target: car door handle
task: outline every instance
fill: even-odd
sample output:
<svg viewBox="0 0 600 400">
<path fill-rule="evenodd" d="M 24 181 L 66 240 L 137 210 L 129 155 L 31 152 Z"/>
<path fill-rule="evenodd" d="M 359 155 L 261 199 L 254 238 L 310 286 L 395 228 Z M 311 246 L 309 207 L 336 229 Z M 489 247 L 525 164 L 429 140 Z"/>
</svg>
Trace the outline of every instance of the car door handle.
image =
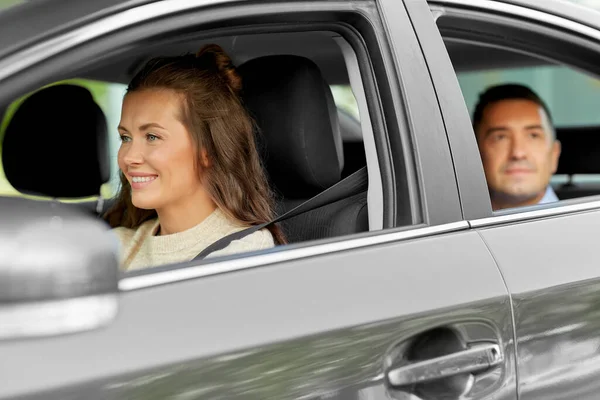
<svg viewBox="0 0 600 400">
<path fill-rule="evenodd" d="M 469 349 L 423 361 L 391 369 L 387 374 L 388 382 L 393 386 L 406 386 L 449 377 L 461 374 L 481 372 L 497 365 L 501 363 L 502 357 L 498 344 L 483 344 Z"/>
</svg>

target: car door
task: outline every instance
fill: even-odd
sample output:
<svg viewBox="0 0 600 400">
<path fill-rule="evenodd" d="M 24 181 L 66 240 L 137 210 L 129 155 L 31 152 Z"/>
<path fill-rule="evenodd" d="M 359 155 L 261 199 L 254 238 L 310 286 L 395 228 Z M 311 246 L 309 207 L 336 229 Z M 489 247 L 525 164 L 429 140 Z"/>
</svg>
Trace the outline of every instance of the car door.
<svg viewBox="0 0 600 400">
<path fill-rule="evenodd" d="M 599 353 L 597 306 L 600 295 L 600 276 L 595 250 L 600 231 L 600 201 L 596 196 L 563 201 L 558 203 L 492 213 L 490 208 L 485 216 L 465 210 L 470 224 L 485 242 L 498 265 L 509 289 L 513 306 L 516 339 L 519 399 L 597 399 L 599 369 L 598 365 Z M 579 67 L 584 71 L 597 75 L 598 47 L 600 32 L 578 22 L 591 21 L 591 10 L 582 15 L 582 10 L 564 3 L 559 4 L 570 18 L 558 16 L 550 1 L 546 12 L 497 2 L 482 2 L 460 5 L 454 1 L 431 1 L 432 13 L 439 17 L 438 24 L 446 17 L 452 20 L 441 23 L 442 34 L 452 34 L 448 26 L 470 26 L 475 33 L 469 39 L 491 44 Z M 445 106 L 445 119 L 453 112 L 465 115 L 464 101 L 441 36 L 429 31 L 430 35 L 420 36 L 440 101 Z M 446 123 L 455 160 L 460 159 L 479 160 L 473 129 L 466 125 L 460 127 Z M 464 204 L 471 202 L 480 203 L 474 210 L 489 206 L 489 197 L 484 189 L 469 190 L 466 185 L 460 192 Z M 483 182 L 480 162 L 475 173 L 465 165 L 457 167 L 459 182 L 479 181 L 478 186 Z M 501 30 L 511 45 L 486 34 L 487 30 Z M 413 19 L 421 11 L 414 7 Z M 585 38 L 585 42 L 578 42 L 577 38 Z"/>
<path fill-rule="evenodd" d="M 389 181 L 395 186 L 410 184 L 420 206 L 411 210 L 415 223 L 400 226 L 398 216 L 387 229 L 324 241 L 284 247 L 263 253 L 125 275 L 120 282 L 119 315 L 109 326 L 87 332 L 36 339 L 0 341 L 0 398 L 39 399 L 135 399 L 316 399 L 320 398 L 361 399 L 413 398 L 428 399 L 516 399 L 515 351 L 510 299 L 502 276 L 481 236 L 464 219 L 441 112 L 414 28 L 402 2 L 273 2 L 268 10 L 258 2 L 183 2 L 176 0 L 140 6 L 99 19 L 86 28 L 89 40 L 70 31 L 51 40 L 61 45 L 61 51 L 23 59 L 32 72 L 42 74 L 60 64 L 97 53 L 93 28 L 103 27 L 102 35 L 111 35 L 109 22 L 119 22 L 115 28 L 133 35 L 133 26 L 152 23 L 154 30 L 162 25 L 158 11 L 170 13 L 179 5 L 179 24 L 194 18 L 214 25 L 229 14 L 242 18 L 252 11 L 245 23 L 278 21 L 304 13 L 321 23 L 328 18 L 353 25 L 364 43 L 368 62 L 362 72 L 371 71 L 379 87 L 363 75 L 364 86 L 376 86 L 368 103 L 375 130 L 386 135 L 391 159 L 378 147 L 380 163 L 414 160 L 415 181 L 405 171 L 382 168 L 382 181 Z M 0 66 L 12 65 L 10 73 L 0 68 L 3 81 L 15 88 L 31 75 L 8 62 L 25 55 L 17 52 L 0 61 Z M 395 209 L 405 209 L 406 199 L 392 196 Z M 72 48 L 60 39 L 78 38 Z M 54 64 L 45 64 L 48 55 Z"/>
</svg>

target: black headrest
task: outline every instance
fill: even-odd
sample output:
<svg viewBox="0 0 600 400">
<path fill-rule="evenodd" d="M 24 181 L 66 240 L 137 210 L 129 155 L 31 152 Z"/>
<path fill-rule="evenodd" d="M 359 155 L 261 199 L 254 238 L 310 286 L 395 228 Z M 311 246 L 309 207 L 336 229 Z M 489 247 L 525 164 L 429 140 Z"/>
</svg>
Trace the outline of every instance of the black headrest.
<svg viewBox="0 0 600 400">
<path fill-rule="evenodd" d="M 24 100 L 15 113 L 6 129 L 2 146 L 2 158 L 4 171 L 8 180 L 15 189 L 22 193 L 65 198 L 74 198 L 98 195 L 102 184 L 108 181 L 110 176 L 110 161 L 108 149 L 107 129 L 105 116 L 88 90 L 82 87 L 68 84 L 60 84 L 39 90 Z"/>
<path fill-rule="evenodd" d="M 593 126 L 591 127 L 573 127 L 557 128 L 557 138 L 561 143 L 562 149 L 556 174 L 565 174 L 569 175 L 582 174 L 600 174 L 600 126 Z"/>
<path fill-rule="evenodd" d="M 298 198 L 311 197 L 339 181 L 343 165 L 343 151 L 336 106 L 330 89 L 316 64 L 310 60 L 303 57 L 289 55 L 264 56 L 249 61 L 238 68 L 243 81 L 243 100 L 255 119 L 261 131 L 263 155 L 267 171 L 274 185 L 286 198 Z"/>
</svg>

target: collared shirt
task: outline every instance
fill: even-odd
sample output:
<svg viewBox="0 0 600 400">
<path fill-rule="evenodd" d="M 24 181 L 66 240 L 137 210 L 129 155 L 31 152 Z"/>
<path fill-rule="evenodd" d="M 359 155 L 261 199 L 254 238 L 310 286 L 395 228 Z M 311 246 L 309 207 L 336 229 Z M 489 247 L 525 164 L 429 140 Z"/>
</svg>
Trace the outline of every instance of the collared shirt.
<svg viewBox="0 0 600 400">
<path fill-rule="evenodd" d="M 559 200 L 557 196 L 550 185 L 548 185 L 548 186 L 543 197 L 538 203 L 538 204 L 542 204 L 559 201 Z"/>
</svg>

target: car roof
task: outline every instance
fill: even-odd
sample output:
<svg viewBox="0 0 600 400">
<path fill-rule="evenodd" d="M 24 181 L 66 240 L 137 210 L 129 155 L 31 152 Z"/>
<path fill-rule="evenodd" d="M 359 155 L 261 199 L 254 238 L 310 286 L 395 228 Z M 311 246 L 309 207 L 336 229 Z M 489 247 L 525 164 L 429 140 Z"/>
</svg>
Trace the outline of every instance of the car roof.
<svg viewBox="0 0 600 400">
<path fill-rule="evenodd" d="M 70 0 L 39 0 L 21 2 L 16 5 L 0 11 L 0 57 L 37 42 L 43 38 L 51 36 L 114 13 L 144 4 L 167 0 L 96 0 L 92 1 Z M 487 64 L 482 62 L 478 48 L 447 42 L 448 49 L 457 71 L 477 70 L 498 66 L 498 60 L 508 63 L 505 67 L 514 66 L 536 65 L 541 61 L 525 56 L 519 56 L 498 50 L 488 50 Z M 497 4 L 513 4 L 535 9 L 553 15 L 558 15 L 591 26 L 600 27 L 600 12 L 565 0 L 493 0 Z M 128 80 L 128 76 L 119 75 L 119 71 L 130 70 L 142 60 L 150 58 L 151 54 L 140 57 L 138 53 L 137 58 L 123 59 L 121 64 L 111 67 L 104 67 L 98 71 L 91 71 L 91 78 L 124 82 Z M 313 59 L 326 70 L 338 71 L 343 61 L 338 54 L 328 60 L 324 54 L 316 54 L 312 58 L 310 52 L 320 48 L 309 41 L 300 40 L 293 46 L 299 54 Z M 256 41 L 254 47 L 248 44 L 245 57 L 252 58 L 253 52 L 260 55 L 262 42 Z M 334 76 L 329 71 L 324 71 L 328 81 L 342 83 L 348 76 Z M 189 51 L 197 50 L 197 42 L 187 44 Z M 444 4 L 447 0 L 432 0 L 431 3 Z M 457 2 L 448 0 L 448 4 Z M 161 50 L 168 51 L 168 46 Z"/>
<path fill-rule="evenodd" d="M 578 3 L 574 0 L 492 0 L 486 1 L 476 0 L 426 0 L 432 4 L 438 4 L 452 6 L 457 5 L 471 7 L 478 9 L 487 8 L 487 3 L 496 7 L 504 5 L 515 5 L 534 10 L 540 11 L 547 14 L 564 18 L 596 29 L 600 28 L 600 7 L 594 8 Z"/>
<path fill-rule="evenodd" d="M 539 66 L 551 64 L 549 61 L 534 57 L 525 53 L 516 52 L 505 49 L 487 46 L 485 44 L 465 43 L 460 40 L 455 41 L 450 37 L 444 37 L 446 46 L 456 72 L 465 72 L 504 68 L 519 68 L 531 66 Z M 501 12 L 503 6 L 516 5 L 539 11 L 552 16 L 558 16 L 600 30 L 600 7 L 596 9 L 576 3 L 572 0 L 493 0 L 489 1 L 473 0 L 430 0 L 430 4 L 452 7 L 466 7 L 478 9 L 492 8 L 497 12 Z"/>
<path fill-rule="evenodd" d="M 3 57 L 22 48 L 46 38 L 108 15 L 146 3 L 154 2 L 151 0 L 95 0 L 91 1 L 71 0 L 39 0 L 35 1 L 24 1 L 0 10 L 0 57 Z"/>
<path fill-rule="evenodd" d="M 542 0 L 493 0 L 499 3 L 504 3 L 516 5 L 540 11 L 549 14 L 562 17 L 591 27 L 600 28 L 600 8 L 592 8 L 576 2 L 572 0 Z"/>
<path fill-rule="evenodd" d="M 96 0 L 92 1 L 70 0 L 39 0 L 21 2 L 0 11 L 0 57 L 49 36 L 110 14 L 146 3 L 156 2 L 162 0 Z M 498 3 L 514 4 L 542 11 L 549 14 L 558 15 L 589 26 L 600 27 L 600 12 L 572 2 L 563 0 L 493 0 Z M 445 2 L 442 0 L 432 0 L 432 2 Z"/>
</svg>

